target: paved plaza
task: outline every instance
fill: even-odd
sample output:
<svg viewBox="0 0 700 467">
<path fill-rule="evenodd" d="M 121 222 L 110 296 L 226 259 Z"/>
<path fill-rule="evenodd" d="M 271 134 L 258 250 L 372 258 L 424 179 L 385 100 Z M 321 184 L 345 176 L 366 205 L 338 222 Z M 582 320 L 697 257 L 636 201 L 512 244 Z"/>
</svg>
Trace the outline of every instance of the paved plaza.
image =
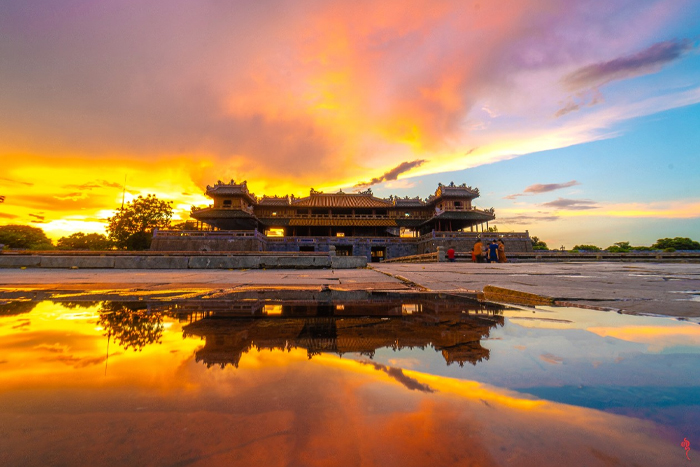
<svg viewBox="0 0 700 467">
<path fill-rule="evenodd" d="M 642 313 L 694 318 L 700 317 L 700 264 L 597 262 L 593 263 L 542 263 L 488 264 L 454 263 L 375 264 L 366 269 L 333 270 L 329 269 L 299 270 L 198 270 L 30 269 L 0 269 L 0 298 L 14 291 L 60 291 L 137 290 L 144 293 L 171 290 L 219 290 L 234 291 L 242 289 L 278 287 L 319 289 L 325 287 L 338 290 L 402 291 L 417 290 L 458 293 L 479 293 L 488 285 L 550 297 L 556 300 L 584 306 L 617 309 L 627 313 Z"/>
</svg>

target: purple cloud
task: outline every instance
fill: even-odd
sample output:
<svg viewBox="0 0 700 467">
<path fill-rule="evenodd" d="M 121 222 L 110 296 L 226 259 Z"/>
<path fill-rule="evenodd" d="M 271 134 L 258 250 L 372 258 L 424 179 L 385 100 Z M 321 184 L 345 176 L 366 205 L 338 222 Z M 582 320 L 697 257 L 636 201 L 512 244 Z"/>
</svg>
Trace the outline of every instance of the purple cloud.
<svg viewBox="0 0 700 467">
<path fill-rule="evenodd" d="M 591 87 L 599 87 L 609 82 L 659 71 L 662 66 L 677 59 L 686 52 L 693 48 L 692 42 L 686 39 L 681 41 L 671 40 L 657 43 L 638 53 L 582 67 L 566 76 L 563 80 L 564 85 L 571 91 Z"/>
<path fill-rule="evenodd" d="M 549 215 L 551 216 L 516 216 L 512 217 L 500 218 L 492 223 L 496 224 L 527 225 L 536 222 L 547 222 L 559 220 L 560 216 Z"/>
<path fill-rule="evenodd" d="M 565 183 L 545 184 L 534 184 L 526 187 L 523 193 L 512 194 L 504 197 L 504 199 L 514 200 L 515 199 L 522 196 L 538 194 L 557 190 L 581 184 L 575 180 L 570 181 Z"/>
<path fill-rule="evenodd" d="M 579 200 L 559 198 L 557 200 L 541 204 L 544 206 L 551 208 L 567 210 L 582 210 L 595 209 L 599 207 L 594 201 L 590 200 Z"/>
<path fill-rule="evenodd" d="M 398 175 L 402 173 L 407 172 L 423 164 L 426 160 L 416 160 L 411 162 L 406 161 L 377 178 L 374 178 L 368 182 L 360 182 L 353 187 L 356 188 L 363 188 L 367 187 L 386 181 L 397 180 Z"/>
<path fill-rule="evenodd" d="M 527 187 L 524 191 L 524 193 L 528 193 L 537 194 L 542 193 L 549 192 L 581 184 L 575 180 L 570 181 L 565 183 L 555 184 L 534 184 Z"/>
</svg>

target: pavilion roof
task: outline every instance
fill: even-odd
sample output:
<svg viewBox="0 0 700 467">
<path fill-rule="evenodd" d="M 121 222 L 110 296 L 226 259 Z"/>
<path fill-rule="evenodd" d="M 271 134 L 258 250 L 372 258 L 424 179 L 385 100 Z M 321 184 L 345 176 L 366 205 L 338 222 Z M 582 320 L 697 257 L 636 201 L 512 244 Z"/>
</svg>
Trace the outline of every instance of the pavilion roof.
<svg viewBox="0 0 700 467">
<path fill-rule="evenodd" d="M 390 208 L 393 206 L 391 202 L 377 198 L 369 194 L 354 194 L 340 193 L 332 194 L 314 193 L 309 196 L 292 201 L 292 205 L 296 207 L 329 208 Z"/>
</svg>

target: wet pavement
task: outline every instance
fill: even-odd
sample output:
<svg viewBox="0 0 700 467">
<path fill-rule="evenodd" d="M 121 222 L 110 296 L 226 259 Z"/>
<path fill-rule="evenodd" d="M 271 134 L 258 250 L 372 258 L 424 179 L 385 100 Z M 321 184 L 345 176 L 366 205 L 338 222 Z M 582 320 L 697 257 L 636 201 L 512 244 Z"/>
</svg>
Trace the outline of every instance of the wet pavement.
<svg viewBox="0 0 700 467">
<path fill-rule="evenodd" d="M 110 291 L 136 290 L 141 292 L 170 290 L 233 290 L 256 288 L 292 288 L 314 290 L 325 287 L 335 290 L 391 290 L 402 291 L 419 290 L 442 291 L 472 295 L 489 285 L 546 296 L 571 305 L 614 309 L 626 313 L 651 314 L 695 318 L 700 318 L 700 264 L 597 262 L 593 263 L 527 263 L 481 264 L 462 263 L 372 264 L 371 269 L 337 270 L 95 270 L 0 269 L 0 300 L 12 291 L 70 290 L 77 291 L 103 290 Z"/>
<path fill-rule="evenodd" d="M 312 466 L 316 465 L 423 466 L 693 465 L 700 435 L 697 422 L 700 411 L 700 326 L 688 321 L 575 308 L 549 307 L 512 307 L 469 300 L 463 296 L 441 293 L 275 289 L 264 293 L 254 288 L 152 291 L 143 283 L 143 290 L 111 290 L 118 301 L 103 300 L 103 292 L 85 293 L 41 291 L 52 300 L 8 299 L 0 303 L 0 465 Z M 680 445 L 688 439 L 689 453 Z"/>
</svg>

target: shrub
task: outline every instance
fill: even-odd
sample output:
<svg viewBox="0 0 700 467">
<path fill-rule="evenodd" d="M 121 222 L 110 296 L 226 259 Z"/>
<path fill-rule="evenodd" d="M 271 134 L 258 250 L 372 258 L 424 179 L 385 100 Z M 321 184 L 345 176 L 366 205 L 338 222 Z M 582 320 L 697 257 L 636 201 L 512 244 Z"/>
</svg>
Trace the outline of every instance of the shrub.
<svg viewBox="0 0 700 467">
<path fill-rule="evenodd" d="M 602 250 L 598 247 L 593 245 L 577 245 L 573 247 L 573 250 L 582 251 L 600 251 Z"/>
<path fill-rule="evenodd" d="M 656 243 L 652 245 L 653 249 L 665 250 L 669 248 L 676 250 L 700 250 L 700 243 L 689 238 L 685 237 L 676 237 L 672 239 L 668 238 L 658 239 Z"/>
</svg>

